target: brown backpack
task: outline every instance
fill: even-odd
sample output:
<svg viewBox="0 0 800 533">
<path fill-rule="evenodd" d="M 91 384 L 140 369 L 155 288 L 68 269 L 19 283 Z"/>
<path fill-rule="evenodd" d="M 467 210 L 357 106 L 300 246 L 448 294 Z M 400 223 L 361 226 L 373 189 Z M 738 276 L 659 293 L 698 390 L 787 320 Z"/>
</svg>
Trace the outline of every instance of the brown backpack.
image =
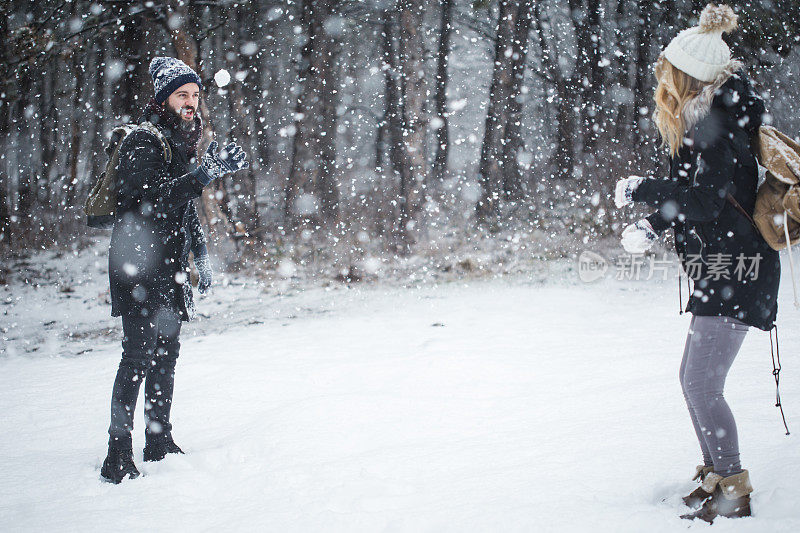
<svg viewBox="0 0 800 533">
<path fill-rule="evenodd" d="M 106 148 L 106 152 L 109 157 L 105 170 L 98 178 L 91 190 L 85 202 L 84 211 L 87 217 L 86 222 L 89 227 L 100 229 L 110 229 L 113 225 L 115 216 L 115 209 L 117 201 L 116 186 L 116 172 L 119 161 L 119 149 L 124 139 L 137 129 L 142 128 L 156 136 L 161 142 L 167 164 L 171 162 L 171 150 L 168 142 L 162 133 L 152 123 L 144 122 L 140 124 L 126 124 L 118 127 L 113 130 L 109 144 Z"/>
<path fill-rule="evenodd" d="M 758 137 L 759 161 L 766 170 L 765 180 L 758 190 L 752 221 L 768 244 L 775 250 L 781 250 L 800 242 L 800 144 L 771 126 L 761 126 Z"/>
<path fill-rule="evenodd" d="M 765 240 L 775 250 L 787 249 L 793 286 L 794 305 L 796 309 L 800 309 L 792 252 L 790 247 L 800 241 L 800 144 L 771 126 L 761 126 L 759 133 L 760 155 L 761 164 L 767 169 L 765 181 L 758 191 L 754 213 L 754 221 Z"/>
<path fill-rule="evenodd" d="M 787 249 L 793 287 L 794 306 L 800 310 L 800 303 L 795 276 L 791 247 L 800 241 L 800 144 L 771 126 L 761 126 L 757 139 L 758 157 L 760 165 L 766 170 L 765 179 L 758 189 L 752 218 L 731 195 L 727 196 L 729 202 L 753 224 L 771 248 L 777 251 Z"/>
</svg>

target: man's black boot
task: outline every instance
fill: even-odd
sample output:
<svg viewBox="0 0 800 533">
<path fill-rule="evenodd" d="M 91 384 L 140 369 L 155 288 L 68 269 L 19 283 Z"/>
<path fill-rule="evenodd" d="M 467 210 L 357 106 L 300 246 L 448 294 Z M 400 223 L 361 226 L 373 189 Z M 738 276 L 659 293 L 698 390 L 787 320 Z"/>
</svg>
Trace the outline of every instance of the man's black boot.
<svg viewBox="0 0 800 533">
<path fill-rule="evenodd" d="M 169 438 L 152 442 L 148 442 L 145 446 L 143 452 L 143 459 L 147 462 L 154 462 L 159 461 L 165 458 L 167 454 L 185 454 L 178 445 L 173 442 L 171 435 Z"/>
<path fill-rule="evenodd" d="M 132 450 L 130 446 L 124 447 L 109 445 L 108 454 L 102 466 L 101 475 L 104 480 L 111 483 L 118 484 L 127 476 L 131 479 L 137 478 L 140 474 L 133 461 Z"/>
</svg>

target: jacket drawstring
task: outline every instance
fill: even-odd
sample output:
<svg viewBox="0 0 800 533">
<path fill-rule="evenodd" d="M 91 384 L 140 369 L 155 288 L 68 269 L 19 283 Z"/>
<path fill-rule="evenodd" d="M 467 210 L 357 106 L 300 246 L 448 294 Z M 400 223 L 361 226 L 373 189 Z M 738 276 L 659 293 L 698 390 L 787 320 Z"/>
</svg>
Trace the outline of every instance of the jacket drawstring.
<svg viewBox="0 0 800 533">
<path fill-rule="evenodd" d="M 784 426 L 786 430 L 786 435 L 790 434 L 783 409 L 780 396 L 779 387 L 779 383 L 781 367 L 779 349 L 777 324 L 772 326 L 774 327 L 769 331 L 770 335 L 770 342 L 773 367 L 773 374 L 776 385 L 776 402 L 775 406 L 779 408 L 780 410 Z M 775 346 L 773 349 L 772 334 L 773 328 L 775 332 Z"/>
<path fill-rule="evenodd" d="M 678 279 L 678 285 L 679 307 L 679 315 L 684 314 L 684 309 L 682 295 L 682 272 L 679 268 Z M 690 284 L 690 280 L 688 275 L 686 279 L 687 287 L 687 294 L 691 297 L 692 292 Z"/>
<path fill-rule="evenodd" d="M 678 285 L 679 307 L 679 315 L 684 314 L 684 310 L 682 294 L 683 268 L 680 265 L 678 268 Z M 687 293 L 691 298 L 692 292 L 689 276 L 687 275 L 686 279 L 687 289 Z"/>
<path fill-rule="evenodd" d="M 690 283 L 690 279 L 687 275 L 686 281 L 687 285 L 687 294 L 691 297 L 693 293 Z"/>
</svg>

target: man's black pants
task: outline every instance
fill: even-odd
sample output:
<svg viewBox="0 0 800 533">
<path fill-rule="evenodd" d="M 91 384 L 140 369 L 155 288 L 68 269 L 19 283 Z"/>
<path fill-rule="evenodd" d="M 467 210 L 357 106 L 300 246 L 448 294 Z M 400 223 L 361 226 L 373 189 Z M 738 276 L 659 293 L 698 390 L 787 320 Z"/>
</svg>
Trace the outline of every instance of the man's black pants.
<svg viewBox="0 0 800 533">
<path fill-rule="evenodd" d="M 179 352 L 180 317 L 173 310 L 162 309 L 145 316 L 139 314 L 123 315 L 123 353 L 112 391 L 110 435 L 109 445 L 124 448 L 131 447 L 131 433 L 135 408 L 141 383 L 145 382 L 145 432 L 147 444 L 155 444 L 170 439 L 172 426 L 169 421 L 174 385 L 174 371 Z"/>
</svg>

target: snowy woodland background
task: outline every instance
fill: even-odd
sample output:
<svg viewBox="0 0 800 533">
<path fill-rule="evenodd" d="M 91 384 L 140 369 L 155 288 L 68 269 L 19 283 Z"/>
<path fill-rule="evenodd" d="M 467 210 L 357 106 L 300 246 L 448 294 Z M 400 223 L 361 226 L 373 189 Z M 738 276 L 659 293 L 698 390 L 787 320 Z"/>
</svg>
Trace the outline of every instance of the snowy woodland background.
<svg viewBox="0 0 800 533">
<path fill-rule="evenodd" d="M 210 138 L 237 140 L 251 153 L 252 168 L 220 181 L 203 197 L 200 208 L 216 260 L 229 268 L 286 269 L 354 280 L 374 274 L 379 266 L 424 256 L 431 268 L 443 271 L 505 270 L 520 257 L 571 257 L 589 243 L 602 246 L 624 226 L 611 201 L 611 186 L 620 176 L 661 172 L 665 161 L 652 125 L 653 61 L 671 37 L 695 20 L 706 1 L 552 0 L 364 0 L 234 1 L 230 0 L 48 1 L 3 1 L 0 9 L 0 248 L 5 257 L 38 248 L 78 250 L 102 234 L 84 227 L 81 208 L 88 190 L 106 164 L 105 144 L 114 125 L 139 119 L 142 107 L 153 93 L 147 65 L 154 55 L 175 55 L 196 69 L 204 81 L 204 117 Z M 745 59 L 766 97 L 775 125 L 789 133 L 800 133 L 796 102 L 800 89 L 800 1 L 778 0 L 768 2 L 730 1 L 740 15 L 740 30 L 729 39 L 737 56 Z M 627 212 L 626 220 L 643 214 Z"/>
<path fill-rule="evenodd" d="M 629 173 L 663 175 L 666 159 L 652 126 L 653 61 L 676 32 L 695 22 L 706 1 L 574 0 L 295 0 L 0 1 L 0 499 L 2 531 L 101 531 L 122 527 L 152 531 L 418 531 L 667 532 L 708 528 L 679 519 L 699 454 L 677 375 L 690 317 L 679 314 L 677 278 L 579 280 L 573 259 L 586 248 L 608 256 L 619 251 L 618 234 L 644 211 L 613 209 L 613 183 Z M 147 65 L 154 55 L 176 55 L 195 68 L 204 80 L 203 116 L 211 139 L 239 141 L 251 155 L 251 168 L 215 182 L 197 202 L 215 269 L 215 288 L 198 302 L 198 318 L 183 327 L 172 417 L 177 441 L 187 454 L 143 463 L 141 403 L 135 421 L 134 454 L 143 476 L 114 487 L 98 480 L 107 440 L 109 394 L 120 356 L 121 322 L 109 314 L 107 232 L 86 228 L 81 208 L 88 190 L 106 164 L 105 144 L 114 125 L 137 120 L 153 91 Z M 788 265 L 784 262 L 778 317 L 784 354 L 780 393 L 792 435 L 786 436 L 776 404 L 770 333 L 750 331 L 725 384 L 738 423 L 743 461 L 753 478 L 753 518 L 715 521 L 714 531 L 799 531 L 800 336 Z M 800 136 L 800 0 L 728 1 L 740 14 L 740 30 L 729 37 L 736 56 L 745 59 L 778 129 Z"/>
</svg>

